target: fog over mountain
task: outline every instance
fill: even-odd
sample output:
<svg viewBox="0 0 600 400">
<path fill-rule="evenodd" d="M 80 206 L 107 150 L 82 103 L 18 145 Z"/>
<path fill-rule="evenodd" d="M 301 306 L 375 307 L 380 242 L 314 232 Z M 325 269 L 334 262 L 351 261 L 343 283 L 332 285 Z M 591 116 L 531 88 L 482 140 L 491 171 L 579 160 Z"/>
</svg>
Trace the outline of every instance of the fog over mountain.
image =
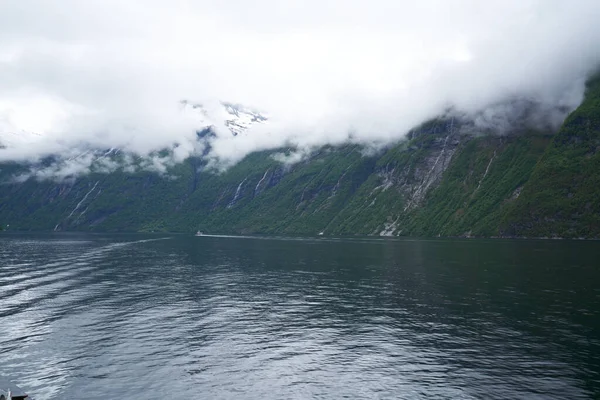
<svg viewBox="0 0 600 400">
<path fill-rule="evenodd" d="M 164 148 L 175 148 L 167 162 L 177 162 L 207 149 L 197 140 L 197 131 L 210 124 L 214 129 L 208 156 L 216 166 L 227 167 L 253 151 L 291 145 L 302 149 L 351 141 L 374 147 L 397 140 L 419 123 L 449 111 L 473 118 L 477 126 L 504 129 L 514 118 L 514 109 L 524 103 L 535 104 L 531 123 L 556 125 L 582 101 L 585 80 L 600 63 L 600 2 L 593 0 L 431 0 L 409 1 L 376 0 L 230 1 L 226 2 L 171 0 L 64 0 L 59 3 L 39 0 L 3 0 L 0 4 L 0 140 L 0 160 L 32 161 L 53 153 L 76 159 L 81 149 L 114 149 L 146 155 Z M 268 115 L 268 123 L 247 124 L 234 136 L 223 104 L 240 104 L 258 115 Z M 81 162 L 71 172 L 84 171 L 88 162 Z M 201 110 L 188 105 L 201 104 Z"/>
</svg>

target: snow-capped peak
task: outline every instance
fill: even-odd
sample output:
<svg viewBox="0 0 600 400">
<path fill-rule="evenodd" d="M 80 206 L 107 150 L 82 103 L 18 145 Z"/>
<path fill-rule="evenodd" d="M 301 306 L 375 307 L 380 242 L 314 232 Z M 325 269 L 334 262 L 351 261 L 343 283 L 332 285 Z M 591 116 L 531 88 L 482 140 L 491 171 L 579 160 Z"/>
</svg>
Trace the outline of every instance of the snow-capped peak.
<svg viewBox="0 0 600 400">
<path fill-rule="evenodd" d="M 225 120 L 225 124 L 230 130 L 234 136 L 235 136 L 247 130 L 251 126 L 258 123 L 259 124 L 265 123 L 267 119 L 264 115 L 254 110 L 245 107 L 241 105 L 224 102 L 220 103 L 225 107 L 226 112 L 231 116 Z"/>
<path fill-rule="evenodd" d="M 239 135 L 247 130 L 252 126 L 256 124 L 265 124 L 269 119 L 263 114 L 244 105 L 226 102 L 221 102 L 216 106 L 211 108 L 197 103 L 193 103 L 185 100 L 181 102 L 185 109 L 192 111 L 199 117 L 201 126 L 198 128 L 205 128 L 213 126 L 221 126 L 225 127 L 235 136 Z"/>
</svg>

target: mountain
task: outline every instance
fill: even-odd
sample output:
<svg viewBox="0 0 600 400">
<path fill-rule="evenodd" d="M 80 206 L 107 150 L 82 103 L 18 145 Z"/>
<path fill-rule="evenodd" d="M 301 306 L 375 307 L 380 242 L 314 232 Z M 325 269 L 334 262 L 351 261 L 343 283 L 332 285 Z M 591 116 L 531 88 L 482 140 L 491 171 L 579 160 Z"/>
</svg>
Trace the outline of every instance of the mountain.
<svg viewBox="0 0 600 400">
<path fill-rule="evenodd" d="M 520 127 L 500 134 L 483 133 L 467 121 L 446 117 L 430 121 L 412 130 L 406 139 L 375 154 L 367 153 L 358 145 L 321 148 L 299 163 L 288 165 L 279 161 L 281 153 L 290 153 L 293 148 L 253 153 L 223 173 L 217 174 L 206 169 L 203 157 L 194 157 L 169 168 L 166 174 L 137 169 L 118 168 L 109 174 L 93 168 L 90 174 L 58 181 L 29 179 L 18 182 L 11 178 L 26 170 L 24 166 L 8 163 L 1 166 L 0 221 L 17 230 L 154 231 L 160 231 L 313 235 L 444 236 L 577 237 L 600 238 L 600 82 L 590 81 L 584 102 L 564 122 L 558 132 Z M 249 123 L 266 123 L 262 114 L 224 102 L 223 107 L 232 122 L 227 125 L 234 135 L 240 134 Z M 186 107 L 203 112 L 202 106 L 185 103 Z M 121 154 L 107 156 L 117 162 Z"/>
<path fill-rule="evenodd" d="M 533 171 L 531 176 L 514 205 L 509 210 L 500 227 L 500 233 L 505 235 L 526 236 L 599 238 L 600 234 L 600 77 L 589 82 L 585 102 L 565 120 L 561 129 L 549 145 Z"/>
<path fill-rule="evenodd" d="M 240 104 L 236 104 L 228 102 L 221 102 L 215 107 L 208 108 L 201 104 L 185 100 L 181 101 L 184 113 L 190 111 L 198 117 L 199 131 L 216 125 L 226 127 L 235 136 L 244 132 L 253 125 L 267 123 L 268 117 L 258 111 Z"/>
</svg>

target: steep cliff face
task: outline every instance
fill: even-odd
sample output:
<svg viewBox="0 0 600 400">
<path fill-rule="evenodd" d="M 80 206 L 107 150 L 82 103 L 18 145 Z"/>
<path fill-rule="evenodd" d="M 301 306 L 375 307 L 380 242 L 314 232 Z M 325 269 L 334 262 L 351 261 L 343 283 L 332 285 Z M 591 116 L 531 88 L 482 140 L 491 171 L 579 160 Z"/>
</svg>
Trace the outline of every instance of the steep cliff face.
<svg viewBox="0 0 600 400">
<path fill-rule="evenodd" d="M 552 141 L 532 173 L 531 177 L 524 186 L 521 194 L 504 219 L 499 231 L 505 235 L 555 237 L 600 237 L 600 77 L 589 83 L 585 100 L 566 120 L 561 129 Z"/>
<path fill-rule="evenodd" d="M 498 234 L 497 227 L 507 208 L 516 197 L 550 140 L 550 136 L 531 132 L 513 136 L 474 136 L 439 128 L 436 133 L 421 135 L 394 149 L 377 161 L 378 169 L 336 218 L 332 233 L 347 234 L 358 231 L 374 235 L 449 236 L 493 236 Z"/>
<path fill-rule="evenodd" d="M 60 181 L 10 181 L 22 167 L 13 164 L 1 166 L 0 222 L 22 230 L 194 231 L 199 230 L 217 233 L 254 233 L 279 234 L 459 236 L 541 236 L 600 237 L 600 124 L 600 84 L 592 82 L 586 100 L 567 120 L 557 135 L 533 131 L 502 135 L 480 134 L 473 130 L 466 132 L 461 123 L 451 118 L 432 121 L 411 132 L 405 140 L 375 154 L 365 155 L 362 148 L 354 145 L 322 148 L 303 161 L 292 165 L 281 164 L 273 155 L 282 151 L 253 153 L 222 174 L 206 171 L 203 159 L 195 158 L 171 167 L 162 175 L 141 170 L 131 173 L 124 168 L 108 174 L 99 172 Z"/>
<path fill-rule="evenodd" d="M 108 174 L 95 173 L 75 179 L 58 182 L 29 180 L 22 183 L 3 184 L 0 218 L 14 229 L 71 230 L 159 230 L 192 231 L 199 229 L 212 232 L 245 233 L 325 234 L 346 235 L 360 234 L 377 235 L 459 235 L 473 229 L 469 225 L 479 221 L 475 214 L 488 210 L 477 206 L 484 198 L 490 210 L 509 199 L 523 182 L 539 154 L 526 144 L 547 140 L 534 135 L 513 138 L 479 137 L 462 134 L 453 125 L 453 121 L 436 121 L 412 132 L 409 139 L 376 155 L 365 156 L 359 147 L 324 148 L 303 162 L 290 166 L 279 163 L 268 152 L 252 154 L 227 172 L 220 174 L 203 171 L 201 160 L 193 159 L 172 168 L 163 176 L 148 172 L 130 173 L 119 171 Z M 490 190 L 508 163 L 513 168 L 519 167 L 520 157 L 525 157 L 523 171 L 508 178 L 501 191 Z M 4 166 L 5 178 L 16 169 Z"/>
</svg>

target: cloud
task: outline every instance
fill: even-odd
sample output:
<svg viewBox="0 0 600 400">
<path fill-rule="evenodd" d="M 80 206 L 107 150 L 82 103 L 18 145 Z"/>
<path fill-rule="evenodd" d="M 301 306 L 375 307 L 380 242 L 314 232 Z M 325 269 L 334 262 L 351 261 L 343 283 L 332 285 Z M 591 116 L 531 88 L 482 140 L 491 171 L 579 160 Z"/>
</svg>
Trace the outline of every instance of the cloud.
<svg viewBox="0 0 600 400">
<path fill-rule="evenodd" d="M 181 109 L 181 100 L 193 100 L 210 108 L 222 101 L 240 103 L 269 113 L 270 124 L 253 127 L 235 138 L 220 125 L 211 141 L 210 157 L 216 164 L 231 165 L 251 151 L 292 146 L 303 148 L 351 141 L 370 145 L 399 140 L 411 128 L 450 109 L 474 117 L 481 126 L 506 124 L 513 112 L 505 104 L 535 103 L 541 115 L 548 115 L 554 125 L 582 101 L 585 80 L 600 62 L 597 45 L 600 41 L 600 2 L 593 0 L 424 0 L 420 1 L 302 0 L 211 1 L 163 0 L 63 0 L 59 6 L 42 0 L 3 0 L 0 5 L 0 125 L 6 148 L 0 150 L 0 160 L 38 160 L 49 154 L 70 154 L 76 148 L 117 148 L 148 156 L 163 148 L 174 149 L 168 161 L 173 163 L 201 150 L 195 136 L 203 118 Z"/>
</svg>

